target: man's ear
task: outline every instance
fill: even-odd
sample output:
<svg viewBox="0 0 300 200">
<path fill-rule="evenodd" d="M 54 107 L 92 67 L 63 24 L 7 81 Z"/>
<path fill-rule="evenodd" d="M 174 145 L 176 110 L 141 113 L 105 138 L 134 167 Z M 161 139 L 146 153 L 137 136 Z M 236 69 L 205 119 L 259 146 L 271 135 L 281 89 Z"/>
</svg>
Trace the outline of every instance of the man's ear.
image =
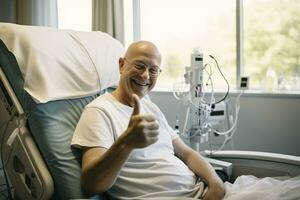
<svg viewBox="0 0 300 200">
<path fill-rule="evenodd" d="M 122 70 L 124 65 L 124 58 L 120 57 L 119 60 L 119 68 L 120 74 L 122 74 Z"/>
</svg>

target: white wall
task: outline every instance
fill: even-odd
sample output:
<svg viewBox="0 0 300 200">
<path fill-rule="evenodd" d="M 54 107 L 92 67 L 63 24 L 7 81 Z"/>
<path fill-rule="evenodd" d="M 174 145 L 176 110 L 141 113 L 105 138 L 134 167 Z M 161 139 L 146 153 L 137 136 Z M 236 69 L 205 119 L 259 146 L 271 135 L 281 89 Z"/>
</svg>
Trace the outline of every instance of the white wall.
<svg viewBox="0 0 300 200">
<path fill-rule="evenodd" d="M 253 150 L 270 152 L 287 154 L 300 156 L 300 95 L 281 95 L 249 94 L 245 94 L 241 98 L 240 106 L 241 106 L 238 124 L 234 140 L 235 149 L 240 150 Z M 179 113 L 180 119 L 182 122 L 184 120 L 185 112 L 185 107 L 176 100 L 170 92 L 151 92 L 150 97 L 162 110 L 172 127 L 174 127 L 177 113 Z M 230 145 L 226 145 L 225 148 L 230 150 Z M 202 148 L 207 148 L 207 145 L 204 144 Z"/>
</svg>

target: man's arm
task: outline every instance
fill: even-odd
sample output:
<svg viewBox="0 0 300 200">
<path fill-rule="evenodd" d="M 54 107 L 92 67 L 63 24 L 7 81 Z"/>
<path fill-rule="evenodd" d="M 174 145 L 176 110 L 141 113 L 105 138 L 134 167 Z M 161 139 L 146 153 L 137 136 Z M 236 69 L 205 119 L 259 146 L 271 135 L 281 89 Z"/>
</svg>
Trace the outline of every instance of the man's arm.
<svg viewBox="0 0 300 200">
<path fill-rule="evenodd" d="M 87 148 L 83 150 L 82 164 L 81 175 L 81 183 L 83 187 L 88 194 L 93 194 L 99 192 L 103 192 L 107 190 L 112 186 L 116 179 L 121 168 L 131 152 L 131 148 L 126 147 L 126 145 L 122 145 L 120 140 L 112 145 L 110 149 L 108 149 L 97 147 Z"/>
<path fill-rule="evenodd" d="M 175 153 L 194 173 L 200 177 L 206 182 L 208 186 L 208 190 L 204 198 L 205 199 L 222 199 L 225 193 L 225 191 L 223 183 L 216 173 L 212 166 L 197 152 L 195 151 L 184 143 L 180 138 L 177 138 L 173 140 L 173 144 Z"/>
<path fill-rule="evenodd" d="M 128 127 L 125 131 L 115 142 L 112 146 L 108 149 L 97 147 L 85 148 L 83 151 L 82 163 L 81 180 L 83 187 L 87 193 L 92 194 L 105 191 L 109 189 L 114 183 L 118 175 L 121 168 L 127 159 L 131 151 L 136 148 L 142 148 L 150 145 L 154 143 L 158 140 L 159 126 L 154 116 L 149 114 L 145 115 L 140 115 L 139 98 L 135 95 L 133 95 L 134 103 L 134 109 L 131 117 L 129 123 Z"/>
</svg>

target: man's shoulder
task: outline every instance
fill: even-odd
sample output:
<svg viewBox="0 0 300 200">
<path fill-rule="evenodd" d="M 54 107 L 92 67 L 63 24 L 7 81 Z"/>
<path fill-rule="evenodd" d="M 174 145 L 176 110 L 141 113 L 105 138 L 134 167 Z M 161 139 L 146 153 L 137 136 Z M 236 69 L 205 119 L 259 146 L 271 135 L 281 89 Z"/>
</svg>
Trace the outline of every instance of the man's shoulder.
<svg viewBox="0 0 300 200">
<path fill-rule="evenodd" d="M 111 95 L 110 93 L 106 93 L 98 97 L 89 103 L 86 107 L 87 108 L 104 108 L 109 105 L 110 105 L 112 101 Z"/>
<path fill-rule="evenodd" d="M 148 109 L 153 110 L 151 111 L 155 113 L 159 113 L 161 112 L 158 106 L 148 97 L 149 98 L 143 98 L 142 101 L 143 105 L 147 107 Z"/>
</svg>

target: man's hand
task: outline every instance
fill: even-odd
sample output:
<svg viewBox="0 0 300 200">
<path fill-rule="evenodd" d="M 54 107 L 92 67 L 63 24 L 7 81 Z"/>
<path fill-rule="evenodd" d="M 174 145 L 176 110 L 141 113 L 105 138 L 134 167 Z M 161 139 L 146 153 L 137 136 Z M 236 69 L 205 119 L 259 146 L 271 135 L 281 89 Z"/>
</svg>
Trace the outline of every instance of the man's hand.
<svg viewBox="0 0 300 200">
<path fill-rule="evenodd" d="M 222 181 L 219 180 L 215 182 L 208 185 L 208 189 L 204 196 L 203 200 L 220 200 L 224 197 L 225 193 L 225 190 L 224 185 Z"/>
<path fill-rule="evenodd" d="M 129 147 L 134 148 L 143 148 L 148 146 L 154 143 L 158 140 L 159 129 L 159 125 L 154 115 L 150 114 L 146 114 L 142 115 L 140 113 L 140 106 L 139 97 L 135 94 L 132 95 L 132 96 L 134 104 L 133 107 L 133 112 L 131 117 L 129 123 L 128 127 L 124 134 L 123 134 L 125 142 Z"/>
</svg>

